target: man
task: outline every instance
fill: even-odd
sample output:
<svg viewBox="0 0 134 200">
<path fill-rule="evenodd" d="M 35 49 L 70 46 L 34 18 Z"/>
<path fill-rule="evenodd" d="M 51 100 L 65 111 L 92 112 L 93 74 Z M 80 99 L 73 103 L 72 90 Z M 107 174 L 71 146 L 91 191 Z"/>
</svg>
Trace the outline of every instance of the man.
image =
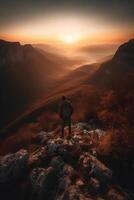
<svg viewBox="0 0 134 200">
<path fill-rule="evenodd" d="M 64 128 L 67 124 L 69 131 L 69 137 L 70 139 L 71 131 L 71 117 L 73 112 L 73 108 L 71 104 L 64 95 L 63 97 L 62 95 L 62 99 L 60 105 L 59 114 L 61 118 L 62 121 L 61 122 L 62 127 L 61 128 L 61 135 L 62 133 L 61 137 L 64 137 Z"/>
</svg>

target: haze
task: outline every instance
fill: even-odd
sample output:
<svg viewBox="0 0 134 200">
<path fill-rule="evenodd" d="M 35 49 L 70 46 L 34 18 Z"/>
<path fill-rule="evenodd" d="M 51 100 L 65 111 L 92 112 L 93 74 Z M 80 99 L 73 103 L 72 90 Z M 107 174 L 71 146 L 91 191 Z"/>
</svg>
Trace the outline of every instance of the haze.
<svg viewBox="0 0 134 200">
<path fill-rule="evenodd" d="M 20 41 L 21 43 L 44 44 L 50 45 L 52 49 L 53 48 L 59 49 L 58 53 L 64 53 L 68 56 L 80 58 L 90 61 L 95 61 L 106 56 L 113 54 L 119 44 L 132 38 L 134 34 L 134 21 L 133 23 L 134 15 L 133 11 L 134 9 L 134 5 L 133 1 L 113 1 L 108 2 L 104 0 L 89 1 L 85 0 L 81 1 L 80 0 L 66 1 L 53 1 L 55 0 L 47 1 L 37 0 L 29 1 L 24 0 L 22 1 L 13 0 L 13 1 L 6 0 L 1 3 L 0 12 L 0 38 L 3 39 L 13 41 Z M 98 45 L 101 50 L 101 56 L 98 52 Z M 95 53 L 93 56 L 93 52 Z M 87 59 L 87 55 L 89 58 Z"/>
</svg>

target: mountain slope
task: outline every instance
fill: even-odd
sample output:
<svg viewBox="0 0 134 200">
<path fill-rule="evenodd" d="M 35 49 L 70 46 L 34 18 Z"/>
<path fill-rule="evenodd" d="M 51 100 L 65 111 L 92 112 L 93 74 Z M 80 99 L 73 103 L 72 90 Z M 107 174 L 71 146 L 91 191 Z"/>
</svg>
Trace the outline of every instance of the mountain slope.
<svg viewBox="0 0 134 200">
<path fill-rule="evenodd" d="M 0 111 L 2 116 L 0 123 L 0 127 L 6 123 L 12 119 L 12 120 L 19 114 L 27 108 L 29 104 L 31 104 L 36 99 L 37 99 L 43 94 L 47 93 L 59 76 L 62 75 L 68 71 L 68 69 L 63 67 L 57 62 L 50 59 L 42 53 L 30 45 L 22 45 L 18 42 L 9 42 L 0 40 L 0 89 L 1 93 L 0 102 Z"/>
<path fill-rule="evenodd" d="M 53 116 L 54 113 L 57 112 L 57 107 L 59 100 L 63 94 L 69 97 L 73 104 L 75 112 L 74 116 L 74 120 L 90 119 L 92 117 L 96 117 L 97 108 L 99 107 L 101 99 L 104 93 L 111 90 L 122 91 L 129 91 L 133 89 L 133 85 L 134 69 L 132 64 L 133 62 L 133 58 L 134 40 L 130 40 L 130 41 L 120 46 L 114 56 L 111 60 L 101 64 L 95 64 L 82 66 L 71 72 L 60 81 L 59 81 L 55 90 L 51 90 L 51 92 L 40 105 L 37 105 L 36 110 L 40 109 L 44 113 L 44 117 L 48 123 L 47 118 L 48 117 Z M 50 115 L 49 116 L 45 115 L 45 110 L 49 111 Z M 35 116 L 36 119 L 36 113 Z M 125 58 L 125 63 L 124 61 Z"/>
<path fill-rule="evenodd" d="M 120 46 L 116 52 L 113 58 L 109 61 L 102 64 L 97 72 L 95 73 L 90 81 L 91 81 L 91 83 L 99 85 L 101 87 L 103 87 L 109 89 L 115 89 L 118 87 L 122 87 L 122 83 L 126 81 L 124 79 L 128 77 L 126 76 L 130 76 L 127 81 L 130 82 L 132 81 L 132 77 L 131 76 L 134 72 L 134 39 L 133 39 L 128 42 Z"/>
<path fill-rule="evenodd" d="M 44 112 L 44 118 L 47 118 L 47 114 L 46 116 L 45 113 L 52 113 L 49 115 L 53 116 L 54 113 L 58 111 L 57 106 L 62 95 L 67 95 L 71 100 L 73 104 L 76 111 L 74 115 L 74 120 L 79 120 L 87 118 L 92 117 L 96 114 L 96 109 L 99 105 L 102 96 L 105 91 L 113 90 L 118 88 L 118 90 L 124 90 L 124 88 L 128 88 L 125 91 L 131 86 L 132 89 L 133 85 L 133 66 L 128 62 L 133 60 L 133 39 L 127 43 L 123 45 L 121 45 L 111 60 L 101 64 L 96 64 L 83 66 L 76 69 L 71 72 L 61 80 L 56 82 L 55 88 L 51 90 L 51 92 L 43 98 L 41 102 L 37 103 L 31 110 L 26 110 L 28 111 L 19 117 L 15 122 L 11 124 L 11 127 L 17 123 L 23 121 L 22 119 L 30 119 L 29 116 L 32 116 L 32 119 L 37 119 L 39 114 Z M 124 48 L 127 49 L 125 54 L 125 58 L 126 62 L 119 59 L 119 57 L 124 55 Z"/>
</svg>

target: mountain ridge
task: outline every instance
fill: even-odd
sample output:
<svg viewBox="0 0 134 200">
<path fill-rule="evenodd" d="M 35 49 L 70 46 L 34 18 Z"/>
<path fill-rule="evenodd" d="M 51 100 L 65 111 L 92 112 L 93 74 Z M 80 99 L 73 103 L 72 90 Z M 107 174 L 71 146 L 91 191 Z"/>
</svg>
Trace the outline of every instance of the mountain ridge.
<svg viewBox="0 0 134 200">
<path fill-rule="evenodd" d="M 71 72 L 57 84 L 57 88 L 51 91 L 50 95 L 46 96 L 46 100 L 42 99 L 42 103 L 37 104 L 35 107 L 35 117 L 37 111 L 37 114 L 39 109 L 42 113 L 46 106 L 50 108 L 49 104 L 51 105 L 55 104 L 55 106 L 58 102 L 58 100 L 62 94 L 64 94 L 71 97 L 72 98 L 74 103 L 79 101 L 78 94 L 80 95 L 86 95 L 87 100 L 88 102 L 88 97 L 90 101 L 91 101 L 88 106 L 91 107 L 92 104 L 93 108 L 95 106 L 99 103 L 101 95 L 105 91 L 121 87 L 123 82 L 125 73 L 129 71 L 129 68 L 119 62 L 117 62 L 117 52 L 119 53 L 124 47 L 124 45 L 121 45 L 116 52 L 114 57 L 108 61 L 101 64 L 91 73 L 93 65 L 90 65 L 82 66 Z M 34 110 L 33 106 L 33 110 L 24 115 L 27 119 L 27 115 L 31 115 Z M 130 78 L 126 81 L 132 83 L 132 76 L 130 80 Z M 129 44 L 127 48 L 129 48 L 131 41 L 128 41 Z M 84 98 L 82 101 L 82 96 L 81 97 L 81 101 L 84 102 Z M 113 70 L 110 72 L 109 74 L 109 70 Z M 131 67 L 132 69 L 133 71 L 133 67 Z M 126 46 L 126 42 L 125 47 L 126 49 Z M 133 56 L 133 51 L 132 54 Z M 115 58 L 116 55 L 116 60 Z M 79 103 L 78 104 L 80 107 Z M 84 104 L 83 107 L 85 106 Z M 55 113 L 55 108 L 54 111 Z"/>
<path fill-rule="evenodd" d="M 40 97 L 42 93 L 46 93 L 53 86 L 55 81 L 62 75 L 69 70 L 65 67 L 61 66 L 58 62 L 49 59 L 49 58 L 29 44 L 22 45 L 18 42 L 8 42 L 0 39 L 0 87 L 1 91 L 0 106 L 0 110 L 3 117 L 1 120 L 1 126 L 9 121 L 19 114 L 25 110 L 31 102 Z M 9 101 L 10 98 L 10 103 Z"/>
</svg>

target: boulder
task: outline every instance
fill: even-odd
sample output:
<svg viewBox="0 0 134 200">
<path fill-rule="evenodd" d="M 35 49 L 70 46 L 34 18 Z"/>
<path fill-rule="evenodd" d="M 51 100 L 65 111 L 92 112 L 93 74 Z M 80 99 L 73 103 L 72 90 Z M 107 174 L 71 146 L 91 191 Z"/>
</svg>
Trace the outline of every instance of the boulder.
<svg viewBox="0 0 134 200">
<path fill-rule="evenodd" d="M 51 165 L 57 172 L 59 175 L 62 171 L 65 163 L 64 162 L 60 156 L 58 156 L 53 158 L 52 159 L 50 163 L 50 167 Z"/>
<path fill-rule="evenodd" d="M 1 159 L 0 166 L 0 181 L 1 185 L 3 183 L 8 183 L 14 180 L 17 180 L 23 176 L 24 172 L 27 168 L 27 164 L 28 158 L 29 156 L 27 151 L 23 149 L 21 149 L 21 150 L 13 154 L 9 154 L 5 156 L 4 155 Z"/>
<path fill-rule="evenodd" d="M 86 196 L 85 194 L 81 192 L 81 191 L 77 186 L 74 185 L 70 186 L 67 190 L 67 192 L 66 190 L 62 197 L 57 200 L 91 200 L 93 199 L 89 197 L 89 195 Z"/>
<path fill-rule="evenodd" d="M 116 190 L 117 189 L 111 188 L 110 189 L 107 194 L 106 197 L 108 200 L 127 200 L 127 197 L 124 196 L 126 195 L 124 195 Z"/>
<path fill-rule="evenodd" d="M 30 176 L 31 183 L 33 188 L 33 190 L 38 192 L 42 186 L 43 181 L 45 176 L 47 172 L 47 170 L 43 168 L 34 168 L 31 173 Z"/>
</svg>

